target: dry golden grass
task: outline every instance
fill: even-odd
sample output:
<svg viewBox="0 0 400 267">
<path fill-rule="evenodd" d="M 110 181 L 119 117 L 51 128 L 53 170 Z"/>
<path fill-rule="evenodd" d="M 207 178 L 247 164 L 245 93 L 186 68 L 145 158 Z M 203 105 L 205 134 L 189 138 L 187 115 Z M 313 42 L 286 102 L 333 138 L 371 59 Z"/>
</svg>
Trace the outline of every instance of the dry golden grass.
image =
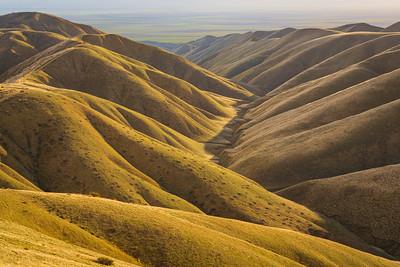
<svg viewBox="0 0 400 267">
<path fill-rule="evenodd" d="M 335 218 L 361 237 L 368 242 L 384 249 L 392 255 L 399 257 L 400 231 L 398 225 L 400 213 L 400 165 L 393 165 L 349 174 L 332 178 L 308 181 L 283 190 L 279 194 L 295 201 L 301 203 Z"/>
<path fill-rule="evenodd" d="M 253 125 L 249 129 L 244 131 L 239 141 L 239 145 L 227 154 L 233 169 L 255 179 L 269 188 L 276 190 L 301 182 L 308 179 L 329 177 L 355 171 L 397 163 L 400 156 L 398 149 L 399 126 L 396 122 L 399 110 L 398 71 L 394 71 L 362 84 L 349 88 L 338 93 L 262 121 Z M 266 160 L 262 160 L 266 155 L 271 155 Z"/>
<path fill-rule="evenodd" d="M 130 40 L 120 36 L 111 34 L 106 34 L 104 35 L 85 35 L 81 36 L 82 40 L 88 43 L 99 46 L 120 54 L 150 65 L 165 73 L 186 81 L 203 90 L 215 93 L 219 95 L 241 99 L 248 99 L 252 97 L 252 94 L 240 86 L 230 81 L 204 69 L 184 59 L 166 51 Z"/>
<path fill-rule="evenodd" d="M 2 161 L 45 191 L 92 194 L 127 202 L 165 207 L 232 218 L 309 233 L 345 243 L 365 250 L 372 251 L 368 246 L 338 224 L 303 207 L 272 194 L 257 184 L 246 178 L 192 154 L 157 141 L 91 107 L 106 106 L 103 99 L 89 106 L 68 96 L 75 93 L 47 87 L 40 89 L 23 85 L 14 85 L 10 84 L 0 89 L 1 99 L 0 111 L 7 116 L 1 117 L 2 133 L 1 144 L 7 152 Z M 95 98 L 91 97 L 92 103 L 96 102 Z M 19 112 L 9 112 L 15 109 Z"/>
<path fill-rule="evenodd" d="M 98 252 L 122 260 L 134 260 L 123 255 L 118 255 L 113 251 L 106 252 L 105 243 L 125 252 L 142 263 L 153 266 L 302 266 L 398 266 L 397 263 L 363 253 L 336 243 L 286 230 L 254 225 L 236 221 L 172 210 L 128 204 L 98 198 L 70 195 L 3 190 L 0 194 L 0 217 L 4 220 L 12 220 L 14 224 L 20 224 L 58 239 L 60 234 L 64 233 L 62 240 Z M 63 246 L 55 251 L 61 254 L 70 252 L 70 248 Z M 90 253 L 80 260 L 85 261 L 94 256 Z M 77 229 L 83 233 L 77 236 L 73 234 Z M 35 235 L 27 243 L 34 243 Z M 88 240 L 82 242 L 82 236 L 87 236 Z M 46 246 L 49 238 L 43 240 Z"/>
<path fill-rule="evenodd" d="M 70 244 L 59 239 L 53 238 L 31 229 L 9 221 L 0 220 L 0 266 L 33 266 L 38 267 L 71 266 L 75 267 L 90 266 L 101 266 L 94 261 L 101 257 L 105 257 L 102 254 Z M 113 258 L 107 257 L 113 260 L 113 266 L 130 266 L 132 267 L 141 265 L 131 263 Z"/>
<path fill-rule="evenodd" d="M 298 45 L 291 49 L 282 53 L 281 51 L 269 57 L 262 63 L 242 73 L 237 78 L 254 86 L 258 86 L 267 92 L 272 90 L 283 84 L 283 83 L 316 64 L 317 64 L 333 56 L 354 46 L 379 37 L 384 34 L 379 33 L 351 33 L 347 34 L 331 34 L 322 38 L 318 38 L 302 44 Z"/>
<path fill-rule="evenodd" d="M 191 52 L 186 51 L 185 55 L 208 68 L 238 81 L 248 83 L 255 92 L 273 90 L 245 107 L 234 122 L 220 135 L 233 142 L 216 151 L 223 165 L 257 181 L 268 189 L 274 191 L 313 179 L 330 177 L 400 163 L 399 143 L 400 135 L 398 120 L 400 95 L 398 88 L 400 84 L 399 76 L 400 34 L 394 33 L 396 25 L 386 32 L 366 24 L 349 25 L 333 30 L 308 29 L 295 31 L 278 38 L 251 38 L 252 34 L 226 36 L 212 40 L 201 50 L 201 44 Z M 340 195 L 344 201 L 342 208 L 347 207 L 348 213 L 341 213 L 337 217 L 342 223 L 367 240 L 394 255 L 398 255 L 396 248 L 400 241 L 399 236 L 380 235 L 373 238 L 367 233 L 387 229 L 388 234 L 392 227 L 399 228 L 389 206 L 400 201 L 394 194 L 384 195 L 374 194 L 375 203 L 386 203 L 387 208 L 381 207 L 382 211 L 391 220 L 366 219 L 361 215 L 354 215 L 354 209 L 366 213 L 373 201 L 367 203 L 358 199 L 353 207 L 341 193 L 337 198 L 326 197 L 319 207 L 318 199 L 333 187 L 317 193 L 311 202 L 307 202 L 309 191 L 307 182 L 296 188 L 302 203 L 329 215 L 334 214 L 324 207 L 330 205 L 334 207 Z M 396 185 L 381 177 L 382 191 L 387 184 Z M 371 225 L 358 224 L 358 220 L 369 221 Z M 341 180 L 344 188 L 352 183 Z M 310 190 L 316 189 L 310 185 Z"/>
<path fill-rule="evenodd" d="M 191 138 L 201 141 L 206 141 L 216 134 L 222 127 L 235 113 L 234 105 L 238 101 L 200 89 L 187 82 L 164 73 L 147 64 L 141 62 L 96 46 L 74 41 L 66 41 L 50 48 L 38 54 L 9 70 L 2 76 L 7 82 L 16 81 L 33 81 L 58 87 L 83 91 L 120 104 L 150 117 Z M 212 84 L 213 77 L 207 80 Z"/>
<path fill-rule="evenodd" d="M 40 190 L 39 188 L 23 177 L 6 165 L 0 162 L 0 188 L 18 189 L 23 190 L 31 190 L 33 191 Z"/>
</svg>

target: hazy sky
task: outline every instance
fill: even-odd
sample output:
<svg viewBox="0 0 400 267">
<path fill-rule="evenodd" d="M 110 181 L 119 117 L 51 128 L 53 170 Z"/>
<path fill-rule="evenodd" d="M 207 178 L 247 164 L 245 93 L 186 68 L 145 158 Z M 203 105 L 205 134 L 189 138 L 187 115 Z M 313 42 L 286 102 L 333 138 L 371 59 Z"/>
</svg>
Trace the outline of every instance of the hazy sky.
<svg viewBox="0 0 400 267">
<path fill-rule="evenodd" d="M 215 35 L 219 36 L 224 34 L 259 30 L 269 30 L 290 27 L 302 28 L 311 27 L 327 28 L 350 23 L 365 22 L 384 27 L 400 20 L 400 0 L 0 0 L 0 14 L 21 11 L 40 11 L 64 17 L 73 21 L 92 25 L 107 32 L 120 34 L 138 40 L 148 40 L 170 42 L 185 42 L 199 38 L 205 35 Z"/>
<path fill-rule="evenodd" d="M 13 8 L 42 9 L 59 9 L 63 8 L 68 9 L 86 9 L 90 8 L 101 9 L 120 9 L 128 12 L 157 11 L 178 12 L 193 11 L 208 12 L 213 11 L 217 12 L 238 11 L 265 11 L 278 10 L 283 11 L 287 10 L 292 11 L 297 9 L 304 10 L 332 10 L 330 9 L 341 10 L 349 9 L 356 10 L 381 10 L 400 9 L 400 0 L 309 0 L 110 0 L 103 1 L 101 0 L 8 0 L 0 0 L 0 8 L 5 9 Z"/>
</svg>

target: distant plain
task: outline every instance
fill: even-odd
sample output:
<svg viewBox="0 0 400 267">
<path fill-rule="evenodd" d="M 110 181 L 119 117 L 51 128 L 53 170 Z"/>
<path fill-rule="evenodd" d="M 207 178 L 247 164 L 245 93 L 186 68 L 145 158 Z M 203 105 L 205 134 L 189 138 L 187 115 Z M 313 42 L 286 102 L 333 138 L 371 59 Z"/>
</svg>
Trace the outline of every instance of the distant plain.
<svg viewBox="0 0 400 267">
<path fill-rule="evenodd" d="M 275 11 L 252 13 L 239 13 L 235 12 L 225 13 L 200 13 L 177 12 L 173 14 L 161 11 L 147 12 L 142 11 L 106 10 L 44 10 L 39 11 L 55 14 L 70 20 L 90 25 L 109 33 L 115 33 L 140 41 L 152 41 L 178 43 L 182 43 L 197 39 L 207 35 L 221 36 L 232 33 L 243 33 L 248 31 L 267 30 L 274 30 L 289 27 L 303 28 L 314 27 L 324 27 L 328 28 L 350 23 L 364 22 L 380 26 L 387 26 L 398 20 L 398 12 L 392 11 L 381 11 L 377 10 L 376 15 L 366 14 L 361 11 L 342 12 L 336 11 L 303 11 L 289 12 Z M 0 9 L 0 14 L 6 14 L 15 10 Z"/>
</svg>

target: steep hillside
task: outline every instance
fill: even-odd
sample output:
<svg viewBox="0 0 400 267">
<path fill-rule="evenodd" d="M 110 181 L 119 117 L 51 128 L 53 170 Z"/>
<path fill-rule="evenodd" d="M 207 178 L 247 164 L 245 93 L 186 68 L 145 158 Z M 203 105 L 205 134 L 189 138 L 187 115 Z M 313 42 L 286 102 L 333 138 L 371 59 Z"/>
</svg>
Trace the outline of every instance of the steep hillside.
<svg viewBox="0 0 400 267">
<path fill-rule="evenodd" d="M 21 12 L 19 13 L 13 13 L 1 16 L 0 17 L 0 28 L 14 28 L 19 29 L 39 31 L 50 32 L 59 34 L 63 35 L 67 37 L 72 37 L 77 36 L 83 34 L 98 34 L 102 33 L 102 32 L 90 26 L 81 24 L 74 23 L 64 19 L 54 16 L 47 14 L 36 12 Z"/>
<path fill-rule="evenodd" d="M 275 92 L 289 89 L 298 85 L 304 84 L 310 81 L 316 80 L 320 78 L 325 78 L 325 80 L 330 80 L 324 77 L 345 70 L 345 69 L 349 67 L 362 70 L 364 68 L 368 70 L 374 77 L 389 71 L 395 69 L 399 66 L 396 62 L 397 55 L 396 52 L 400 47 L 400 34 L 389 34 L 383 36 L 350 48 L 326 60 L 307 69 L 286 82 L 275 91 Z M 348 80 L 357 80 L 351 77 L 358 77 L 358 75 L 350 74 Z M 372 77 L 365 75 L 366 79 Z M 344 84 L 338 81 L 337 84 Z"/>
<path fill-rule="evenodd" d="M 124 39 L 126 51 L 120 51 L 117 44 L 114 49 L 134 57 L 135 52 L 142 55 L 149 49 L 151 58 L 162 59 L 162 64 L 157 64 L 148 59 L 149 63 L 155 64 L 158 68 L 125 55 L 116 53 L 97 45 L 93 45 L 75 39 L 59 42 L 42 51 L 38 51 L 27 59 L 14 66 L 10 66 L 3 74 L 0 79 L 9 83 L 19 81 L 32 81 L 61 88 L 79 90 L 120 104 L 152 118 L 188 137 L 204 142 L 212 138 L 234 114 L 238 100 L 230 97 L 249 98 L 252 94 L 244 89 L 230 82 L 191 64 L 173 55 L 157 49 L 157 55 L 153 55 L 153 48 Z M 104 39 L 103 46 L 108 47 L 117 36 L 97 36 Z M 163 65 L 168 66 L 178 65 L 169 71 L 176 77 L 161 71 Z M 198 87 L 186 81 L 197 79 L 202 87 Z M 128 45 L 135 46 L 136 44 L 141 46 L 139 52 L 134 49 L 126 49 Z M 87 36 L 91 41 L 94 36 Z"/>
<path fill-rule="evenodd" d="M 186 81 L 201 89 L 209 91 L 220 95 L 234 98 L 245 99 L 251 98 L 252 94 L 240 86 L 233 83 L 228 80 L 218 76 L 198 66 L 191 63 L 183 58 L 154 47 L 133 41 L 117 35 L 109 34 L 104 35 L 85 35 L 81 37 L 82 40 L 88 43 L 99 46 L 150 65 L 165 73 Z"/>
<path fill-rule="evenodd" d="M 355 86 L 331 94 L 318 100 L 294 108 L 276 115 L 260 119 L 254 123 L 249 122 L 250 126 L 243 125 L 241 134 L 234 149 L 226 151 L 227 163 L 231 168 L 258 181 L 270 189 L 275 190 L 283 188 L 308 179 L 329 177 L 347 173 L 396 163 L 400 161 L 399 139 L 400 129 L 397 120 L 400 105 L 399 82 L 399 69 Z M 262 111 L 259 116 L 264 116 Z"/>
<path fill-rule="evenodd" d="M 362 43 L 379 37 L 383 34 L 365 33 L 347 33 L 345 34 L 330 34 L 324 37 L 311 40 L 308 42 L 297 45 L 291 49 L 278 52 L 269 57 L 261 63 L 241 73 L 233 78 L 261 88 L 265 91 L 270 91 L 281 85 L 289 79 L 309 68 L 345 50 Z"/>
<path fill-rule="evenodd" d="M 30 190 L 35 191 L 40 190 L 39 188 L 34 185 L 29 181 L 20 175 L 12 169 L 0 161 L 0 188 L 18 189 L 21 190 Z"/>
<path fill-rule="evenodd" d="M 122 260 L 138 259 L 141 263 L 152 266 L 187 266 L 195 262 L 197 266 L 335 266 L 398 266 L 397 263 L 363 253 L 332 242 L 286 230 L 266 227 L 235 221 L 171 210 L 122 203 L 98 198 L 69 195 L 10 191 L 1 191 L 0 198 L 1 219 L 12 220 L 14 224 L 19 224 L 53 237 L 60 237 L 62 228 L 65 234 L 64 240 L 79 246 L 98 251 Z M 122 254 L 117 255 L 117 248 L 132 257 L 128 258 Z M 105 244 L 113 247 L 116 251 L 106 251 Z M 91 258 L 91 254 L 86 254 L 86 259 Z M 87 236 L 88 240 L 82 240 L 82 236 Z M 51 221 L 52 229 L 47 227 Z M 57 251 L 62 251 L 64 247 L 60 247 Z M 35 220 L 27 220 L 23 218 L 30 218 Z"/>
<path fill-rule="evenodd" d="M 338 55 L 342 55 L 345 63 L 359 55 L 361 50 L 365 53 L 374 53 L 372 48 L 365 48 L 376 39 L 384 39 L 389 31 L 396 32 L 396 24 L 385 29 L 364 23 L 358 23 L 341 26 L 330 30 L 316 29 L 301 29 L 297 30 L 289 28 L 278 31 L 260 32 L 251 32 L 244 34 L 232 34 L 221 37 L 213 37 L 209 36 L 180 46 L 173 51 L 214 72 L 245 85 L 255 93 L 261 95 L 273 90 L 294 77 L 311 68 Z M 332 71 L 342 69 L 338 58 L 339 65 L 330 64 L 334 69 L 328 67 L 323 69 Z M 391 41 L 380 40 L 380 48 L 390 45 Z M 348 60 L 345 56 L 346 52 L 350 53 L 354 52 Z M 359 50 L 358 54 L 354 51 L 350 52 L 350 49 Z"/>
<path fill-rule="evenodd" d="M 234 111 L 229 100 L 224 102 L 222 97 L 208 93 L 186 82 L 161 72 L 146 64 L 120 55 L 98 47 L 80 43 L 67 44 L 56 52 L 44 54 L 39 58 L 35 58 L 30 64 L 24 61 L 23 73 L 18 76 L 18 81 L 29 80 L 58 87 L 79 90 L 120 104 L 152 118 L 189 137 L 204 141 L 210 138 L 221 126 L 226 119 L 233 115 Z M 27 69 L 32 71 L 26 72 Z"/>
<path fill-rule="evenodd" d="M 398 185 L 400 184 L 400 165 L 393 165 L 349 174 L 337 177 L 326 179 L 308 181 L 286 189 L 278 193 L 284 196 L 320 211 L 338 220 L 370 243 L 383 248 L 394 256 L 400 256 L 400 234 L 398 225 L 400 210 L 400 189 Z M 379 225 L 382 227 L 375 227 Z"/>
</svg>

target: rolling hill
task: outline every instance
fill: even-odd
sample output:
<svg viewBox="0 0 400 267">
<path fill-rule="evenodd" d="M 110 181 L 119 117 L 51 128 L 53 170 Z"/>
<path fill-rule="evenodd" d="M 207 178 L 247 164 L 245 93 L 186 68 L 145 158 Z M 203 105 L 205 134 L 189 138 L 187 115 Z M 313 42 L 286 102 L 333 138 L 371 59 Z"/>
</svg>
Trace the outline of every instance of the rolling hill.
<svg viewBox="0 0 400 267">
<path fill-rule="evenodd" d="M 14 13 L 0 17 L 0 57 L 5 63 L 0 66 L 0 240 L 1 264 L 47 266 L 96 266 L 104 256 L 120 266 L 400 266 L 393 259 L 399 256 L 400 239 L 396 232 L 398 207 L 387 203 L 399 203 L 397 183 L 393 176 L 400 161 L 398 116 L 400 112 L 399 77 L 400 34 L 392 32 L 357 32 L 345 27 L 341 30 L 287 28 L 279 31 L 263 31 L 219 37 L 208 36 L 178 48 L 187 59 L 167 51 L 43 13 Z M 349 206 L 339 201 L 351 190 L 356 191 Z M 361 212 L 368 212 L 370 217 L 363 217 Z M 383 208 L 373 206 L 380 202 Z"/>
<path fill-rule="evenodd" d="M 319 29 L 299 29 L 287 28 L 282 30 L 259 32 L 250 32 L 242 34 L 232 34 L 220 37 L 208 36 L 179 46 L 170 50 L 175 53 L 181 55 L 206 68 L 216 73 L 234 80 L 245 85 L 258 95 L 262 95 L 274 89 L 289 79 L 315 64 L 331 57 L 353 46 L 382 36 L 386 36 L 387 32 L 398 32 L 395 23 L 385 29 L 364 23 L 358 23 L 340 26 L 329 30 Z M 284 68 L 290 64 L 292 68 Z"/>
<path fill-rule="evenodd" d="M 400 255 L 399 245 L 398 247 L 399 234 L 397 222 L 400 209 L 399 202 L 392 202 L 399 194 L 400 165 L 393 165 L 358 172 L 336 177 L 325 179 L 308 181 L 283 190 L 280 194 L 288 198 L 316 209 L 339 221 L 350 228 L 353 232 L 357 233 L 365 240 L 377 246 L 382 247 L 391 254 L 396 256 Z M 376 223 L 383 227 L 375 227 Z"/>
<path fill-rule="evenodd" d="M 13 181 L 11 188 L 24 189 L 17 181 L 32 184 L 41 191 L 76 193 L 99 196 L 131 203 L 157 206 L 244 220 L 256 223 L 296 230 L 340 241 L 365 250 L 374 251 L 367 245 L 334 221 L 323 217 L 301 206 L 275 195 L 248 179 L 191 153 L 156 140 L 140 132 L 139 124 L 132 126 L 125 124 L 129 117 L 112 112 L 108 113 L 103 111 L 110 103 L 100 101 L 97 105 L 75 100 L 80 98 L 81 94 L 48 87 L 40 88 L 9 84 L 2 88 L 0 109 L 4 115 L 0 120 L 2 127 L 0 143 L 5 151 L 2 157 L 2 162 L 14 171 L 5 177 L 5 181 Z M 26 179 L 18 176 L 12 179 L 15 171 Z M 18 111 L 11 114 L 10 109 Z M 96 110 L 101 105 L 104 109 Z M 93 96 L 91 102 L 96 100 Z"/>
<path fill-rule="evenodd" d="M 332 29 L 335 30 L 343 32 L 380 32 L 384 29 L 383 28 L 372 25 L 365 23 L 354 23 L 356 24 L 351 24 L 343 25 Z"/>
<path fill-rule="evenodd" d="M 395 215 L 397 206 L 390 203 L 400 203 L 398 194 L 386 193 L 389 185 L 396 192 L 398 186 L 389 175 L 373 176 L 375 182 L 355 178 L 358 173 L 370 177 L 374 171 L 387 168 L 391 165 L 400 163 L 399 145 L 400 135 L 398 124 L 399 104 L 399 51 L 400 37 L 395 24 L 385 29 L 361 23 L 338 27 L 330 30 L 320 29 L 286 29 L 281 31 L 234 34 L 222 37 L 206 37 L 181 46 L 176 52 L 213 71 L 240 83 L 260 97 L 246 105 L 242 105 L 239 113 L 219 135 L 230 142 L 211 149 L 217 154 L 220 164 L 256 181 L 272 192 L 278 190 L 280 194 L 339 221 L 368 242 L 384 249 L 392 255 L 398 255 L 399 237 L 388 233 L 396 232 L 398 226 Z M 368 209 L 374 203 L 386 203 L 386 206 L 378 205 L 382 213 Z M 350 189 L 360 194 L 350 200 L 344 197 Z M 377 192 L 367 203 L 365 199 L 372 189 Z M 353 210 L 372 214 L 369 219 Z M 336 210 L 340 198 L 344 203 Z M 390 220 L 378 220 L 378 215 Z"/>
<path fill-rule="evenodd" d="M 14 232 L 22 230 L 36 233 L 29 238 L 29 243 L 34 244 L 38 235 L 46 235 L 44 240 L 55 238 L 74 244 L 76 251 L 89 250 L 94 251 L 79 257 L 78 260 L 85 261 L 95 260 L 97 256 L 92 254 L 99 253 L 124 261 L 154 266 L 188 266 L 195 262 L 197 266 L 335 266 L 399 266 L 396 263 L 349 248 L 329 241 L 282 229 L 249 224 L 243 222 L 172 210 L 128 204 L 99 198 L 71 195 L 2 190 L 0 196 L 0 215 L 3 220 L 12 219 L 13 223 L 7 223 Z M 27 245 L 25 240 L 25 254 L 36 248 Z M 64 245 L 56 249 L 55 253 L 64 253 Z M 0 225 L 5 225 L 2 220 Z"/>
</svg>

